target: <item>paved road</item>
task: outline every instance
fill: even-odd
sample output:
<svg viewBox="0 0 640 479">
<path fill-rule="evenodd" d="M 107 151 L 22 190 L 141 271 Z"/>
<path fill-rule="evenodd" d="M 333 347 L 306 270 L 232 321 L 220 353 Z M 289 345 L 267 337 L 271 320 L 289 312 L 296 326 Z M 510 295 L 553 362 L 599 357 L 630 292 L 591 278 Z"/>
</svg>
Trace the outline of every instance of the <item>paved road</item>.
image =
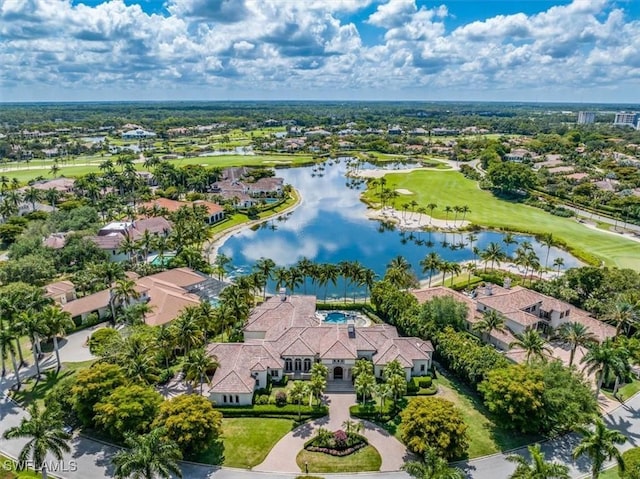
<svg viewBox="0 0 640 479">
<path fill-rule="evenodd" d="M 66 479 L 99 479 L 113 477 L 111 458 L 118 449 L 82 436 L 76 436 L 71 443 L 72 451 L 63 458 L 68 470 L 71 464 L 77 464 L 77 469 L 56 474 Z M 640 395 L 637 395 L 605 417 L 608 425 L 624 434 L 630 440 L 620 448 L 623 450 L 640 445 Z M 185 464 L 183 466 L 184 477 L 191 479 L 259 479 L 270 477 L 292 478 L 299 474 L 291 473 L 271 473 Z M 503 453 L 457 464 L 473 479 L 500 479 L 508 477 L 514 469 L 514 465 L 507 461 Z M 576 462 L 572 460 L 571 453 L 578 441 L 576 435 L 569 435 L 558 439 L 544 443 L 542 447 L 548 458 L 567 464 L 570 468 L 572 478 L 580 478 L 588 475 L 589 462 L 583 459 Z M 4 378 L 0 378 L 0 432 L 18 424 L 25 415 L 24 411 L 6 397 L 6 392 L 14 383 L 13 375 L 8 375 Z M 409 476 L 401 472 L 382 472 L 378 473 L 360 473 L 356 476 L 347 474 L 331 475 L 335 479 L 343 479 L 356 477 L 360 479 L 405 479 Z M 0 438 L 0 451 L 12 457 L 17 457 L 25 441 L 21 440 L 8 441 Z M 61 351 L 64 357 L 84 357 L 84 352 L 63 351 L 73 345 L 82 344 L 79 338 L 70 338 Z M 50 358 L 43 361 L 42 367 L 54 367 L 55 361 Z M 23 369 L 21 375 L 26 376 L 33 373 L 33 367 Z M 514 452 L 524 453 L 527 448 L 523 448 Z M 283 453 L 296 455 L 298 450 Z M 86 338 L 86 332 L 81 332 L 82 336 Z"/>
</svg>

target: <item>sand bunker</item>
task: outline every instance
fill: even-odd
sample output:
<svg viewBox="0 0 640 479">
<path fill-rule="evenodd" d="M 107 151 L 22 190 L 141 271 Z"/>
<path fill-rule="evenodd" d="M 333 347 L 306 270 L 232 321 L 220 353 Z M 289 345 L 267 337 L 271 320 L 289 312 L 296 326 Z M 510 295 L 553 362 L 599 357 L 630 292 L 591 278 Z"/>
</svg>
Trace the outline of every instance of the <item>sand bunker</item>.
<svg viewBox="0 0 640 479">
<path fill-rule="evenodd" d="M 396 189 L 395 191 L 400 194 L 403 195 L 409 195 L 413 194 L 413 192 L 409 190 L 400 188 L 402 189 Z"/>
</svg>

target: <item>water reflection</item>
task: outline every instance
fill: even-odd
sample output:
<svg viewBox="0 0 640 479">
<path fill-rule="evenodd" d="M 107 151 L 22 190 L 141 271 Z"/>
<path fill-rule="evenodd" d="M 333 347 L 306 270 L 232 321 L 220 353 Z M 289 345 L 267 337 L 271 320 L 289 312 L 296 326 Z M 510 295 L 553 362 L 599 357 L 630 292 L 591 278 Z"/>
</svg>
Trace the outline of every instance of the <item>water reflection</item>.
<svg viewBox="0 0 640 479">
<path fill-rule="evenodd" d="M 357 260 L 381 276 L 389 262 L 394 256 L 402 255 L 411 263 L 419 278 L 427 276 L 421 273 L 419 263 L 427 253 L 434 251 L 447 261 L 459 262 L 475 259 L 472 248 L 485 249 L 490 242 L 498 242 L 503 249 L 507 250 L 502 233 L 487 231 L 476 233 L 477 239 L 470 241 L 469 233 L 422 231 L 403 231 L 392 223 L 370 220 L 365 217 L 366 207 L 358 198 L 365 184 L 359 181 L 351 182 L 345 178 L 346 161 L 325 164 L 320 177 L 318 167 L 307 167 L 278 170 L 278 175 L 283 177 L 301 193 L 302 199 L 300 206 L 290 214 L 268 220 L 258 228 L 243 230 L 226 241 L 220 249 L 223 253 L 232 257 L 234 265 L 247 272 L 259 257 L 270 257 L 280 266 L 290 266 L 304 256 L 316 262 L 335 263 L 346 260 Z M 515 240 L 521 243 L 528 240 L 543 264 L 547 254 L 547 248 L 536 241 L 533 237 L 525 235 L 514 235 Z M 565 268 L 577 266 L 579 262 L 569 254 L 556 248 L 550 248 L 549 265 L 556 258 L 563 257 Z M 508 246 L 509 253 L 513 254 L 517 245 Z"/>
</svg>

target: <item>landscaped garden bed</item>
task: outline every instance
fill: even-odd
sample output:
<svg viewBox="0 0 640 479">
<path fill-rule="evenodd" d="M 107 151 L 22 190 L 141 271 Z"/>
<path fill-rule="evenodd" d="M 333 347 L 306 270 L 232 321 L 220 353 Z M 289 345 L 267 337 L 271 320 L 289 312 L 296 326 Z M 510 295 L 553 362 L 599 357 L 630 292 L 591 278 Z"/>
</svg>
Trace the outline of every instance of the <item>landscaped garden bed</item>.
<svg viewBox="0 0 640 479">
<path fill-rule="evenodd" d="M 346 432 L 342 430 L 332 432 L 320 427 L 315 437 L 305 443 L 305 449 L 312 452 L 319 452 L 333 456 L 342 457 L 352 454 L 368 445 L 368 440 L 363 436 L 353 431 Z"/>
</svg>

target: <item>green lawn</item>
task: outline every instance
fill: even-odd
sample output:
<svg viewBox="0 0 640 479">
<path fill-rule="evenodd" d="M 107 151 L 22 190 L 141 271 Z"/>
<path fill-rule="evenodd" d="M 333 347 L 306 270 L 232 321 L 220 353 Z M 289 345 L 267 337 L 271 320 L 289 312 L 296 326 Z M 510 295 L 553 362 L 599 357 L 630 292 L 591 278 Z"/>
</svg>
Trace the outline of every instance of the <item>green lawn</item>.
<svg viewBox="0 0 640 479">
<path fill-rule="evenodd" d="M 604 471 L 600 473 L 599 478 L 600 479 L 619 479 L 618 469 L 617 466 L 615 466 L 611 468 Z"/>
<path fill-rule="evenodd" d="M 256 418 L 223 418 L 223 425 L 222 444 L 208 451 L 196 458 L 197 462 L 202 462 L 240 468 L 250 468 L 262 462 L 274 445 L 294 427 L 294 421 L 286 419 Z"/>
<path fill-rule="evenodd" d="M 7 456 L 0 455 L 0 479 L 30 479 L 39 478 L 43 477 L 39 474 L 37 474 L 33 471 L 29 470 L 17 472 L 15 470 L 14 461 L 6 457 Z"/>
<path fill-rule="evenodd" d="M 615 400 L 626 401 L 640 391 L 640 381 L 636 380 L 632 380 L 632 382 L 627 384 L 619 388 L 617 395 L 619 397 L 614 398 L 612 393 L 613 391 L 609 389 L 602 389 L 603 393 L 608 397 Z"/>
<path fill-rule="evenodd" d="M 484 227 L 524 232 L 535 234 L 553 233 L 554 237 L 564 242 L 578 254 L 590 254 L 609 265 L 632 268 L 640 270 L 640 248 L 636 242 L 595 230 L 589 229 L 572 219 L 558 217 L 547 213 L 540 209 L 517 203 L 498 199 L 490 192 L 479 189 L 477 182 L 467 179 L 457 171 L 416 171 L 409 173 L 391 173 L 386 175 L 387 187 L 391 189 L 404 188 L 414 193 L 410 195 L 403 195 L 395 199 L 397 209 L 403 204 L 415 199 L 421 207 L 433 202 L 439 206 L 434 211 L 434 217 L 445 219 L 444 206 L 467 205 L 472 210 L 465 218 L 473 223 Z M 377 202 L 376 190 L 367 191 L 364 197 L 373 203 Z"/>
<path fill-rule="evenodd" d="M 468 387 L 452 377 L 446 377 L 440 372 L 436 381 L 439 388 L 437 396 L 453 402 L 461 411 L 464 420 L 468 427 L 469 442 L 468 457 L 474 458 L 516 448 L 534 442 L 537 438 L 515 433 L 502 427 L 488 416 L 488 412 L 482 403 L 478 395 L 472 392 Z"/>
<path fill-rule="evenodd" d="M 341 457 L 337 457 L 322 453 L 316 452 L 311 452 L 303 449 L 298 454 L 296 458 L 297 463 L 301 470 L 305 473 L 305 462 L 308 467 L 308 472 L 313 473 L 361 472 L 372 471 L 379 471 L 381 464 L 381 458 L 377 450 L 373 447 L 369 445 L 348 456 Z"/>
<path fill-rule="evenodd" d="M 23 382 L 21 390 L 12 392 L 12 398 L 25 407 L 35 401 L 42 407 L 44 399 L 47 392 L 57 384 L 61 380 L 74 374 L 79 370 L 90 366 L 95 361 L 90 361 L 71 363 L 63 363 L 61 371 L 58 373 L 53 369 L 43 372 L 41 379 L 37 382 L 32 378 Z"/>
</svg>

